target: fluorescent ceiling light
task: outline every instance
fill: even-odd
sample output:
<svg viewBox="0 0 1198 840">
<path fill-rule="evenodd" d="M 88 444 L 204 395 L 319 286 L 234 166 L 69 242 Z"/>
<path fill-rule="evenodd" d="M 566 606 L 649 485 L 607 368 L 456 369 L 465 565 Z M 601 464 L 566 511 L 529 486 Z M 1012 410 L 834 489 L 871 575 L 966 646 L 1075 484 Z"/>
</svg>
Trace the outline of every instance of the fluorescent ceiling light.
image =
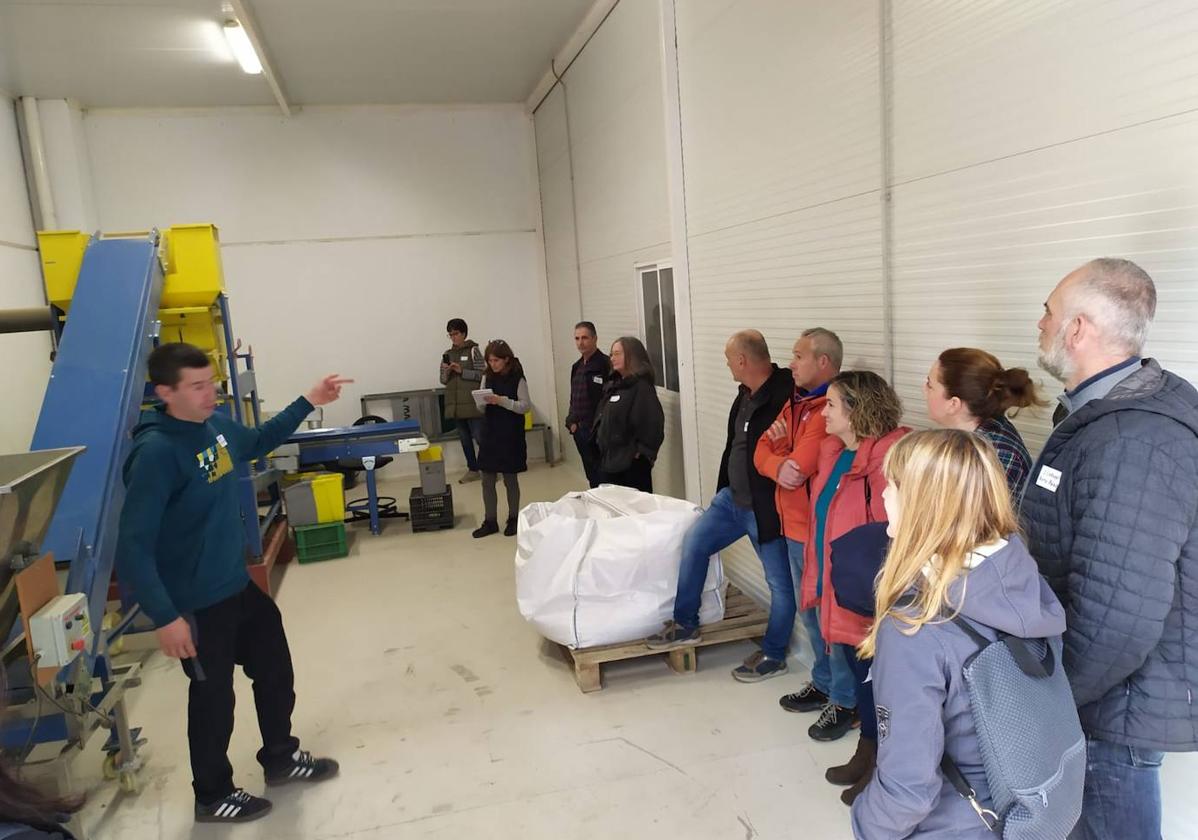
<svg viewBox="0 0 1198 840">
<path fill-rule="evenodd" d="M 232 20 L 226 22 L 224 26 L 224 34 L 231 50 L 244 72 L 248 74 L 261 74 L 263 69 L 258 56 L 245 30 L 238 21 Z"/>
</svg>

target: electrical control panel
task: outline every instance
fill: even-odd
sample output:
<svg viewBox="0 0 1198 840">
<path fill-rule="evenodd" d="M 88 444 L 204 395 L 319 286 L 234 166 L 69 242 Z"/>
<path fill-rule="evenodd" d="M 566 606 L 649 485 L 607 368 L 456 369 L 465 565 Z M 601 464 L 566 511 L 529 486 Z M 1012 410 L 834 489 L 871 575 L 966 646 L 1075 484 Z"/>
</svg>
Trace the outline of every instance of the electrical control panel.
<svg viewBox="0 0 1198 840">
<path fill-rule="evenodd" d="M 29 621 L 32 646 L 38 657 L 37 667 L 62 667 L 68 665 L 78 656 L 90 648 L 93 636 L 88 616 L 87 598 L 82 592 L 58 596 L 40 609 Z"/>
</svg>

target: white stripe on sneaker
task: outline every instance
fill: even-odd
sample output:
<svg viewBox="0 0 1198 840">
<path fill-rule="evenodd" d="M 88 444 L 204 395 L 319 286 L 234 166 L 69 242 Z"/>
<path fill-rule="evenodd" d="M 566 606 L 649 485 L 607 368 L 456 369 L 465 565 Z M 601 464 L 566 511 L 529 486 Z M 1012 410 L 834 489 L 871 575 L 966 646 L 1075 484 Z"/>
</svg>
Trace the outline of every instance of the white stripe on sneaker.
<svg viewBox="0 0 1198 840">
<path fill-rule="evenodd" d="M 223 818 L 225 815 L 226 810 L 230 807 L 227 803 L 222 802 L 216 810 L 214 814 L 215 816 Z"/>
<path fill-rule="evenodd" d="M 235 806 L 232 810 L 227 816 L 231 819 L 236 817 L 241 811 L 241 806 Z"/>
</svg>

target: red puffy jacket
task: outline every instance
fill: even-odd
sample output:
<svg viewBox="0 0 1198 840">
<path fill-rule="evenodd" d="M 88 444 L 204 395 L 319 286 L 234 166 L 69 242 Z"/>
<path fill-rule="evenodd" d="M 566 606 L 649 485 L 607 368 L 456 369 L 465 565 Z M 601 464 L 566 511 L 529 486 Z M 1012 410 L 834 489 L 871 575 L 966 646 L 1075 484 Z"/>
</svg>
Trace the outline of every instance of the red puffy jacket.
<svg viewBox="0 0 1198 840">
<path fill-rule="evenodd" d="M 821 632 L 826 643 L 856 645 L 865 639 L 873 620 L 840 607 L 835 598 L 831 578 L 831 542 L 849 531 L 870 521 L 886 521 L 883 497 L 886 482 L 882 469 L 884 459 L 891 446 L 911 430 L 905 427 L 899 427 L 880 438 L 867 438 L 860 441 L 852 466 L 843 476 L 830 504 L 823 533 L 824 555 L 822 598 L 816 596 L 818 564 L 814 540 L 817 502 L 837 459 L 846 447 L 840 438 L 830 435 L 822 442 L 817 475 L 813 478 L 810 495 L 812 539 L 805 544 L 804 563 L 801 585 L 801 610 L 819 606 Z M 871 495 L 870 514 L 867 517 L 865 487 L 868 480 Z"/>
</svg>

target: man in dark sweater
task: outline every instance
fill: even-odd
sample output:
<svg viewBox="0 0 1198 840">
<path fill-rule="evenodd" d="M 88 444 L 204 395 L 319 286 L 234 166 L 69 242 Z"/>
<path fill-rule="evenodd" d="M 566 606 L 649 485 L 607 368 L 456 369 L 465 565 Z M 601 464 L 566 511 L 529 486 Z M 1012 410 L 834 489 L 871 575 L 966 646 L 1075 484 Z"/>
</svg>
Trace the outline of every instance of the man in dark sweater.
<svg viewBox="0 0 1198 840">
<path fill-rule="evenodd" d="M 243 822 L 266 815 L 272 803 L 235 787 L 227 753 L 234 722 L 233 664 L 240 664 L 252 682 L 263 746 L 258 755 L 268 786 L 297 781 L 321 781 L 337 774 L 337 762 L 302 751 L 290 728 L 295 699 L 291 659 L 279 609 L 248 577 L 235 463 L 256 460 L 285 442 L 314 407 L 336 401 L 346 380 L 329 375 L 263 426 L 251 430 L 218 413 L 214 371 L 207 356 L 196 347 L 182 343 L 161 345 L 149 356 L 149 377 L 162 406 L 145 412 L 133 433 L 134 447 L 124 467 L 126 495 L 121 515 L 116 557 L 118 573 L 155 626 L 161 651 L 181 660 L 189 678 L 188 729 L 197 822 Z"/>
<path fill-rule="evenodd" d="M 730 411 L 727 440 L 722 458 L 716 494 L 711 504 L 684 539 L 673 621 L 667 622 L 663 631 L 645 640 L 649 648 L 662 651 L 700 642 L 699 611 L 711 556 L 747 536 L 761 560 L 771 598 L 768 624 L 761 648 L 731 673 L 740 682 L 756 682 L 786 673 L 786 654 L 796 615 L 796 602 L 787 549 L 775 501 L 776 483 L 754 468 L 753 455 L 759 437 L 766 432 L 794 392 L 792 372 L 773 365 L 765 339 L 759 331 L 746 330 L 731 336 L 725 348 L 726 362 L 739 389 Z"/>
<path fill-rule="evenodd" d="M 606 380 L 611 371 L 611 363 L 609 357 L 597 348 L 597 335 L 595 325 L 589 321 L 582 321 L 576 325 L 574 335 L 575 344 L 581 356 L 574 363 L 571 370 L 571 391 L 570 404 L 565 424 L 574 439 L 589 483 L 592 488 L 597 487 L 600 479 L 599 456 L 593 437 L 593 427 L 602 397 Z"/>
</svg>

